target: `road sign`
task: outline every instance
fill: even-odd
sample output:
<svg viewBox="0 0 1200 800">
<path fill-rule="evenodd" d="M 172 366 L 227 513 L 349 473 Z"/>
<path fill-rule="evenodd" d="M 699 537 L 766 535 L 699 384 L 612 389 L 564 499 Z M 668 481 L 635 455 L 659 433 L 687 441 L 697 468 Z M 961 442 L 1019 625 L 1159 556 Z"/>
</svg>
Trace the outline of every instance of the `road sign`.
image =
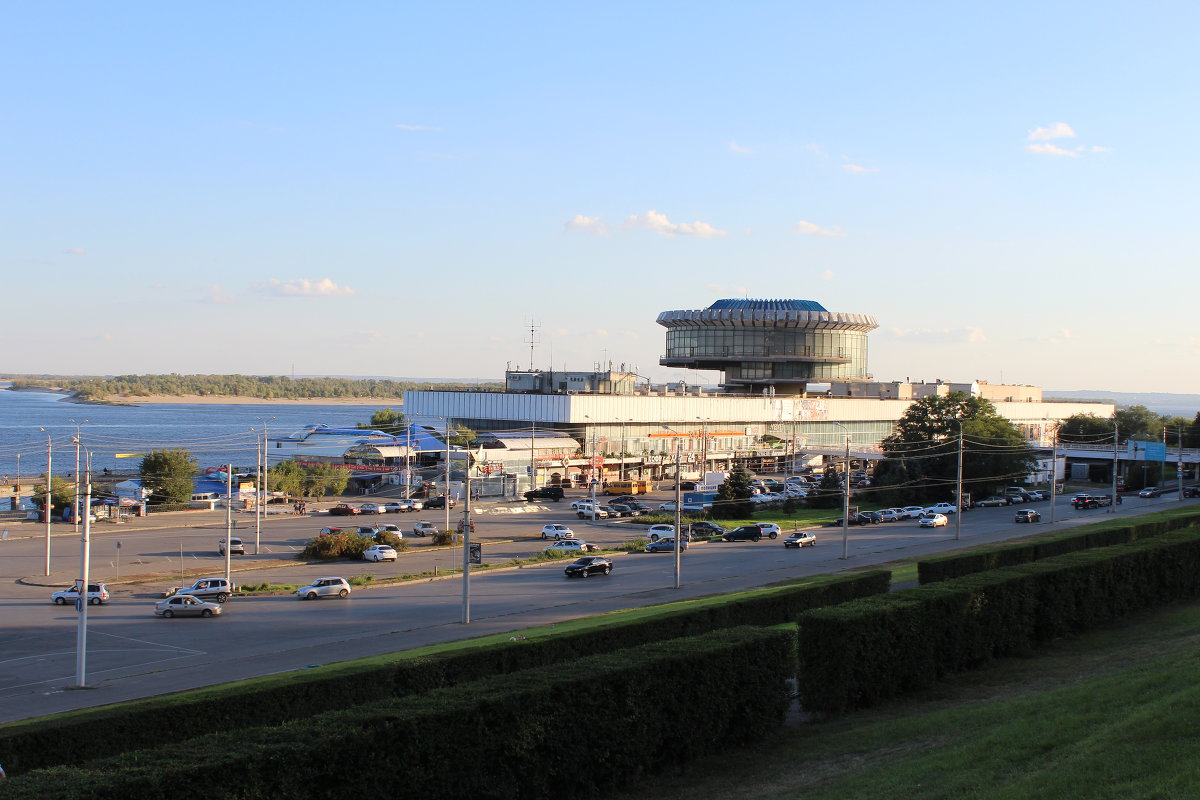
<svg viewBox="0 0 1200 800">
<path fill-rule="evenodd" d="M 482 565 L 482 549 L 480 543 L 471 543 L 469 546 L 469 563 L 477 565 Z"/>
<path fill-rule="evenodd" d="M 603 456 L 593 456 L 590 460 L 591 466 L 603 466 L 604 462 Z"/>
<path fill-rule="evenodd" d="M 121 549 L 122 545 L 121 541 L 116 539 L 115 544 L 116 549 Z"/>
</svg>

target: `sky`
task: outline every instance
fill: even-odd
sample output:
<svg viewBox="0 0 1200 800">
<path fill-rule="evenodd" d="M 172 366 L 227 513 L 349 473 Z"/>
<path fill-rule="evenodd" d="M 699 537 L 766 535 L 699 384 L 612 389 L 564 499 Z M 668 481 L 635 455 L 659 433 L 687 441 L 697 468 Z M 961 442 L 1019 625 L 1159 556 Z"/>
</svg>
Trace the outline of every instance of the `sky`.
<svg viewBox="0 0 1200 800">
<path fill-rule="evenodd" d="M 665 309 L 699 309 L 727 297 L 808 299 L 835 311 L 874 315 L 868 366 L 876 380 L 983 380 L 1070 389 L 1199 393 L 1196 261 L 1199 6 L 1190 3 L 718 2 L 346 2 L 66 2 L 10 6 L 0 37 L 0 61 L 9 77 L 0 93 L 0 261 L 4 266 L 1 372 L 66 374 L 219 373 L 498 378 L 511 367 L 533 367 L 584 370 L 612 362 L 653 379 L 715 384 L 720 374 L 660 367 L 666 332 L 654 320 Z"/>
</svg>

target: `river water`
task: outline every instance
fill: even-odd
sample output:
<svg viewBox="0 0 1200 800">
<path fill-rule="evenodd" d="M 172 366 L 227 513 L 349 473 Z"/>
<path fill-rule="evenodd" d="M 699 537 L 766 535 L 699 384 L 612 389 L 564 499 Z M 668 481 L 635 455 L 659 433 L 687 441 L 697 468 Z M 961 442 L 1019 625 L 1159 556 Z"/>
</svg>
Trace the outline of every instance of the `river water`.
<svg viewBox="0 0 1200 800">
<path fill-rule="evenodd" d="M 117 458 L 117 454 L 142 454 L 154 449 L 189 449 L 202 468 L 230 464 L 251 471 L 256 461 L 256 434 L 266 421 L 272 436 L 293 432 L 309 424 L 325 423 L 334 426 L 351 426 L 369 421 L 374 411 L 385 405 L 149 404 L 134 406 L 91 405 L 67 402 L 64 394 L 0 390 L 0 473 L 14 480 L 18 473 L 25 478 L 46 471 L 47 437 L 51 440 L 54 474 L 64 475 L 75 470 L 74 438 L 78 427 L 82 447 L 92 454 L 92 470 L 137 471 L 141 458 Z"/>
</svg>

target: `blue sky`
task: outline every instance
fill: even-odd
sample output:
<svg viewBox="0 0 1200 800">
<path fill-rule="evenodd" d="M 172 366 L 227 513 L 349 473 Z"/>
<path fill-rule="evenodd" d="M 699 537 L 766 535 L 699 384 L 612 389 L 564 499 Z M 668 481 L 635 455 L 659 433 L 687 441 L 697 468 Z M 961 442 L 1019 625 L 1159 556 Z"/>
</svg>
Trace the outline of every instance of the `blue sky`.
<svg viewBox="0 0 1200 800">
<path fill-rule="evenodd" d="M 869 364 L 875 377 L 1031 383 L 1061 389 L 1199 392 L 1196 261 L 1197 8 L 1185 3 L 738 3 L 238 3 L 62 2 L 14 6 L 0 38 L 5 73 L 0 238 L 8 347 L 0 371 L 97 374 L 151 372 L 490 377 L 529 363 L 528 326 L 539 326 L 535 366 L 586 370 L 606 358 L 657 379 L 715 382 L 717 375 L 658 367 L 665 331 L 653 321 L 661 310 L 705 307 L 721 297 L 813 298 L 832 310 L 875 315 Z"/>
</svg>

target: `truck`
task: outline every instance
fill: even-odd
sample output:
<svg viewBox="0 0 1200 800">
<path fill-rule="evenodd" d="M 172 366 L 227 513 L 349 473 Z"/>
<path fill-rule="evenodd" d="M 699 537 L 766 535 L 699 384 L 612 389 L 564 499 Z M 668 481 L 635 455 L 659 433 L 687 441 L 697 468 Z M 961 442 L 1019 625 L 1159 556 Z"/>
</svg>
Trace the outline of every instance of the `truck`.
<svg viewBox="0 0 1200 800">
<path fill-rule="evenodd" d="M 684 505 L 698 505 L 703 507 L 707 510 L 711 510 L 713 504 L 717 497 L 716 491 L 696 491 L 694 492 L 683 492 L 682 497 Z"/>
</svg>

